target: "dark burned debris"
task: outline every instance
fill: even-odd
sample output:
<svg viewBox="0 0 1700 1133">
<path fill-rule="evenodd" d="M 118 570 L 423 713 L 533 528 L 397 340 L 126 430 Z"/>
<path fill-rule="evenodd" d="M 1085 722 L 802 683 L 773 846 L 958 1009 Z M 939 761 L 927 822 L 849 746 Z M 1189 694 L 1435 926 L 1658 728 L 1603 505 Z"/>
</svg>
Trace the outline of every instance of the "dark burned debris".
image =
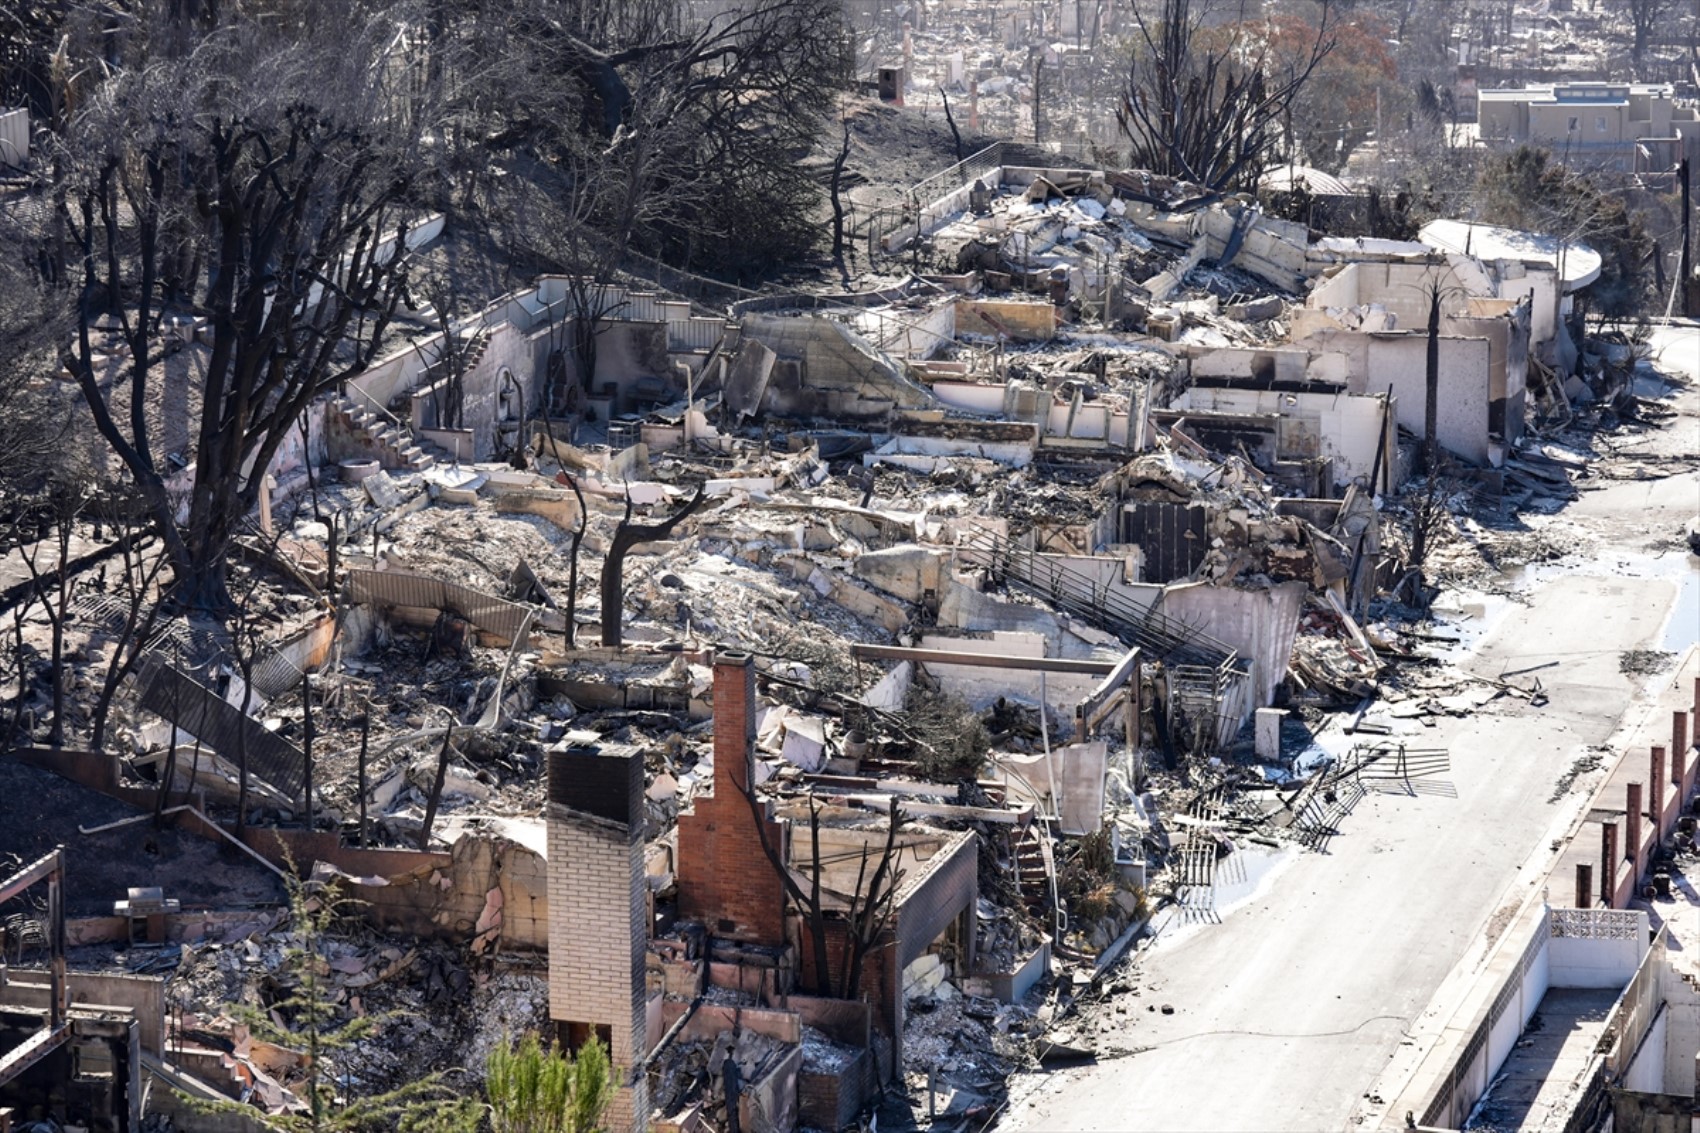
<svg viewBox="0 0 1700 1133">
<path fill-rule="evenodd" d="M 378 361 L 353 393 L 315 405 L 317 441 L 284 466 L 230 573 L 238 614 L 219 626 L 162 617 L 140 634 L 89 575 L 73 580 L 58 619 L 22 611 L 16 623 L 18 758 L 142 810 L 80 836 L 203 837 L 266 881 L 292 867 L 361 902 L 322 955 L 339 1012 L 387 1019 L 336 1062 L 350 1096 L 395 1085 L 420 1065 L 464 1067 L 472 1090 L 491 1045 L 524 1030 L 609 1042 L 617 1080 L 611 1127 L 844 1128 L 883 1097 L 939 1124 L 972 1124 L 995 1113 L 1012 1070 L 1092 1053 L 1075 1009 L 1120 979 L 1114 966 L 1154 913 L 1213 917 L 1218 892 L 1280 854 L 1327 848 L 1364 792 L 1445 780 L 1446 755 L 1421 741 L 1434 716 L 1544 695 L 1533 678 L 1465 678 L 1440 662 L 1424 601 L 1515 545 L 1490 524 L 1591 474 L 1575 417 L 1541 400 L 1531 430 L 1469 409 L 1445 468 L 1418 475 L 1409 386 L 1385 387 L 1413 342 L 1390 307 L 1402 278 L 1448 273 L 1479 291 L 1452 331 L 1528 342 L 1527 310 L 1497 299 L 1491 270 L 1422 245 L 1321 242 L 1238 201 L 1120 173 L 1008 167 L 986 175 L 977 212 L 965 200 L 892 237 L 926 243 L 933 270 L 860 295 L 755 300 L 713 315 L 655 294 L 627 292 L 607 325 L 588 413 L 520 419 L 544 397 L 568 286 L 548 277 L 480 315 L 490 346 L 461 377 L 480 416 L 465 429 L 436 428 L 418 349 Z M 27 966 L 69 948 L 89 989 L 146 974 L 134 1064 L 160 1088 L 244 1098 L 275 1115 L 299 1104 L 298 1053 L 255 1045 L 222 1005 L 276 1003 L 288 933 L 272 899 L 237 908 L 119 864 L 69 885 L 77 910 L 61 937 L 7 921 L 7 947 Z M 86 735 L 113 657 L 134 658 L 115 690 L 101 752 L 47 743 L 54 691 L 38 664 L 58 621 L 66 735 Z M 1596 406 L 1624 405 L 1604 363 L 1583 373 Z M 148 608 L 159 588 L 146 554 L 125 559 Z M 66 1109 L 39 1074 L 29 1096 Z"/>
</svg>

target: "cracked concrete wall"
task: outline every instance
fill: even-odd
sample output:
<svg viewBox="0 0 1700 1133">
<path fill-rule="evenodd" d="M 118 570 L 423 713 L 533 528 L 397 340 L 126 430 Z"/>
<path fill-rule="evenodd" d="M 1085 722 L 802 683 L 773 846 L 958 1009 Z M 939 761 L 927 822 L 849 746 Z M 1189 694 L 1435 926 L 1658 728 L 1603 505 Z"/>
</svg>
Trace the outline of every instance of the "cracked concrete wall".
<svg viewBox="0 0 1700 1133">
<path fill-rule="evenodd" d="M 1276 688 L 1285 676 L 1297 628 L 1297 620 L 1309 587 L 1304 582 L 1290 581 L 1258 590 L 1242 590 L 1205 583 L 1172 584 L 1164 590 L 1161 608 L 1163 616 L 1199 629 L 1236 650 L 1243 657 L 1252 660 L 1256 708 L 1272 704 Z"/>
<path fill-rule="evenodd" d="M 882 419 L 894 409 L 930 408 L 936 401 L 929 390 L 905 377 L 899 365 L 839 321 L 823 317 L 751 314 L 742 321 L 742 336 L 762 343 L 781 359 L 774 368 L 761 401 L 762 411 L 778 416 L 863 421 Z"/>
<path fill-rule="evenodd" d="M 358 886 L 356 895 L 364 903 L 363 914 L 379 927 L 428 938 L 467 943 L 482 935 L 478 927 L 494 904 L 497 934 L 503 947 L 528 951 L 545 951 L 548 945 L 547 926 L 546 861 L 534 851 L 506 839 L 471 835 L 459 838 L 452 847 L 447 865 L 425 863 L 406 873 L 389 876 L 385 885 Z"/>
<path fill-rule="evenodd" d="M 1277 391 L 1194 386 L 1177 399 L 1173 408 L 1244 414 L 1279 414 L 1285 419 L 1314 424 L 1320 454 L 1333 460 L 1335 486 L 1342 487 L 1362 478 L 1366 483 L 1374 470 L 1383 417 L 1382 399 L 1365 394 L 1286 393 Z M 1384 463 L 1391 467 L 1391 456 L 1396 450 L 1396 424 L 1389 420 L 1381 449 Z"/>
</svg>

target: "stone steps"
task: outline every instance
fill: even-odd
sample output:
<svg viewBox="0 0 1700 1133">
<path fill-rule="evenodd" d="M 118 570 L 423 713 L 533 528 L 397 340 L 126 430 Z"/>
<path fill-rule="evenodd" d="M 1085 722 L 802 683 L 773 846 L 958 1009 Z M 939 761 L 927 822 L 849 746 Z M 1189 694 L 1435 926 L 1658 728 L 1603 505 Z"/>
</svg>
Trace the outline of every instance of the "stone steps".
<svg viewBox="0 0 1700 1133">
<path fill-rule="evenodd" d="M 380 454 L 380 463 L 386 468 L 419 472 L 443 462 L 452 462 L 452 457 L 438 446 L 411 436 L 398 426 L 347 397 L 339 396 L 332 401 L 333 408 L 355 429 L 365 435 Z"/>
</svg>

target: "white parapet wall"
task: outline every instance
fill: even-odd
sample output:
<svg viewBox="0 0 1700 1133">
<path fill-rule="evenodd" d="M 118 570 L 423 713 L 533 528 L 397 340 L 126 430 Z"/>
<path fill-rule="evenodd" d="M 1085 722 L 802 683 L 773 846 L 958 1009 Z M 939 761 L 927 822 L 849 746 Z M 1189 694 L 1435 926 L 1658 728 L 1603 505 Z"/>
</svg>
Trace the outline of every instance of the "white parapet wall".
<svg viewBox="0 0 1700 1133">
<path fill-rule="evenodd" d="M 1483 973 L 1491 977 L 1478 985 L 1453 1023 L 1446 1027 L 1448 1039 L 1432 1049 L 1388 1114 L 1396 1120 L 1409 1108 L 1421 1129 L 1459 1129 L 1493 1082 L 1546 993 L 1553 988 L 1624 988 L 1607 1029 L 1617 1026 L 1614 1050 L 1601 1055 L 1620 1075 L 1646 1035 L 1654 1014 L 1647 994 L 1650 950 L 1663 954 L 1662 934 L 1657 948 L 1650 942 L 1648 914 L 1636 910 L 1536 908 L 1503 937 Z"/>
</svg>

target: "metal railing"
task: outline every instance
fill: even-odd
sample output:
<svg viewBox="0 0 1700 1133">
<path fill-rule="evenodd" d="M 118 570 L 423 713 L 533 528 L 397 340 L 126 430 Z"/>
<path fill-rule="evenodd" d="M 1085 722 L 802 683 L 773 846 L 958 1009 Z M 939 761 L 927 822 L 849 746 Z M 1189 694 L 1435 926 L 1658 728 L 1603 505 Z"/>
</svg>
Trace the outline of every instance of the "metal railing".
<svg viewBox="0 0 1700 1133">
<path fill-rule="evenodd" d="M 1020 549 L 987 532 L 966 533 L 958 550 L 969 560 L 985 567 L 1006 584 L 1042 599 L 1116 637 L 1129 646 L 1136 646 L 1168 664 L 1196 666 L 1218 670 L 1237 659 L 1232 647 L 1189 625 L 1139 605 L 1077 571 L 1032 552 Z"/>
<path fill-rule="evenodd" d="M 398 418 L 386 407 L 373 398 L 351 380 L 345 384 L 343 394 L 345 398 L 350 391 L 357 396 L 374 410 L 384 419 L 401 430 L 406 435 L 411 435 L 411 429 L 408 423 Z"/>
<path fill-rule="evenodd" d="M 878 210 L 869 217 L 867 228 L 868 249 L 870 257 L 882 254 L 884 242 L 893 234 L 920 223 L 923 212 L 934 201 L 1000 169 L 1002 165 L 1006 143 L 999 141 L 914 184 L 903 193 L 903 204 Z"/>
</svg>

